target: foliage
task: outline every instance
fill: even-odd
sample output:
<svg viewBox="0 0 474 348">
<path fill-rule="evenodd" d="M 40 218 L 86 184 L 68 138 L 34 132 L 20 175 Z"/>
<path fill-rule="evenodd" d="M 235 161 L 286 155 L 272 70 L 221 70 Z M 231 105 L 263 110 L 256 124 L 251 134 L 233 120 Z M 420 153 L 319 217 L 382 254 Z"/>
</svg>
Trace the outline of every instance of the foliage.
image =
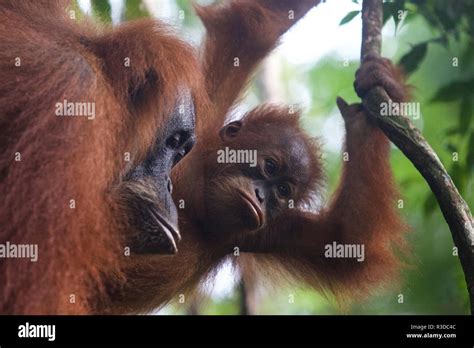
<svg viewBox="0 0 474 348">
<path fill-rule="evenodd" d="M 127 21 L 136 19 L 150 16 L 149 12 L 148 11 L 144 5 L 141 0 L 125 0 L 125 9 L 122 18 L 123 21 Z"/>
<path fill-rule="evenodd" d="M 110 1 L 98 0 L 91 0 L 92 10 L 95 17 L 106 23 L 110 23 L 112 19 L 111 18 L 111 6 L 109 2 Z"/>
</svg>

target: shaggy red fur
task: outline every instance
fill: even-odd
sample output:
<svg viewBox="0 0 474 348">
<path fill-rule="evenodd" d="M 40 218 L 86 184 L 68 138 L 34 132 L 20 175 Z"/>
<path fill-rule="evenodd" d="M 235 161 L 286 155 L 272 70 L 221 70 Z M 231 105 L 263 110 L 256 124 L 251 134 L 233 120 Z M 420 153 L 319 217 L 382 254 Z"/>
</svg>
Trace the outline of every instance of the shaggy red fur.
<svg viewBox="0 0 474 348">
<path fill-rule="evenodd" d="M 197 116 L 201 113 L 202 82 L 200 70 L 193 49 L 173 35 L 165 25 L 153 20 L 143 20 L 123 25 L 116 29 L 101 28 L 86 20 L 79 22 L 68 15 L 68 1 L 28 1 L 0 0 L 0 145 L 2 152 L 0 159 L 0 243 L 38 244 L 38 262 L 21 259 L 5 259 L 0 261 L 0 313 L 31 314 L 73 314 L 90 312 L 90 301 L 104 292 L 103 274 L 120 276 L 120 263 L 125 259 L 120 244 L 121 231 L 114 214 L 115 204 L 109 192 L 121 179 L 127 168 L 140 161 L 151 146 L 159 128 L 171 111 L 180 88 L 188 86 L 195 100 Z M 96 114 L 93 120 L 82 117 L 59 117 L 55 115 L 55 104 L 64 100 L 95 103 Z M 143 100 L 135 107 L 128 105 L 128 94 L 138 92 Z M 146 83 L 150 71 L 156 74 L 157 83 Z M 125 162 L 125 152 L 129 152 L 132 162 Z M 16 152 L 21 153 L 21 161 L 15 161 Z M 75 209 L 70 208 L 71 199 L 75 200 Z M 130 61 L 129 67 L 124 63 L 128 57 Z"/>
</svg>

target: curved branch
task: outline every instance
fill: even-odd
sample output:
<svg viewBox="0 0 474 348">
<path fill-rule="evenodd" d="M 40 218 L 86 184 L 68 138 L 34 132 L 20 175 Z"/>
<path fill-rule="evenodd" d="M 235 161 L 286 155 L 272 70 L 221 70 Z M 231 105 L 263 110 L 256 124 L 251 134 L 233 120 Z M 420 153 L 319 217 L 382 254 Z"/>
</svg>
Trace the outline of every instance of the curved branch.
<svg viewBox="0 0 474 348">
<path fill-rule="evenodd" d="M 369 114 L 392 142 L 401 150 L 423 176 L 434 194 L 451 232 L 453 240 L 457 248 L 462 267 L 464 272 L 471 305 L 471 313 L 474 313 L 474 232 L 472 215 L 466 203 L 463 199 L 437 155 L 419 131 L 406 116 L 380 116 L 381 103 L 388 103 L 389 98 L 384 89 L 377 87 L 370 91 L 363 99 L 363 104 Z M 381 0 L 363 0 L 362 17 L 363 21 L 361 59 L 369 53 L 376 53 L 380 55 L 382 19 L 383 12 Z"/>
</svg>

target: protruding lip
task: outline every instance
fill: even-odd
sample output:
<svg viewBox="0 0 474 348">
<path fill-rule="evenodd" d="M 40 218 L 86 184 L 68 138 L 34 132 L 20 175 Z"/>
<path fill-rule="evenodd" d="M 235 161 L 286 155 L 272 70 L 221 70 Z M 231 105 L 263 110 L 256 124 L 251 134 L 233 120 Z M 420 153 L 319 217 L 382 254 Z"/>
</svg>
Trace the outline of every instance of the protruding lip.
<svg viewBox="0 0 474 348">
<path fill-rule="evenodd" d="M 258 224 L 257 228 L 260 228 L 263 224 L 264 221 L 262 208 L 260 206 L 249 194 L 244 191 L 240 190 L 238 190 L 239 195 L 243 198 L 247 205 L 251 210 L 256 219 Z"/>
<path fill-rule="evenodd" d="M 161 216 L 156 212 L 152 211 L 152 215 L 157 223 L 161 228 L 162 232 L 164 232 L 166 235 L 170 243 L 171 250 L 169 251 L 173 254 L 176 254 L 178 250 L 176 243 L 176 239 L 178 242 L 182 239 L 181 238 L 178 228 L 172 224 L 165 218 Z"/>
</svg>

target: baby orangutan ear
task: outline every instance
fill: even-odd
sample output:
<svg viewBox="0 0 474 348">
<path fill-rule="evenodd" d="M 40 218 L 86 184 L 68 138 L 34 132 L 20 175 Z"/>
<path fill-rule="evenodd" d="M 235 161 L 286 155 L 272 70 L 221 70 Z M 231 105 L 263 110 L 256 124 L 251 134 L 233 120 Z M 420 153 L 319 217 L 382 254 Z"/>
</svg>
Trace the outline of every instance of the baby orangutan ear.
<svg viewBox="0 0 474 348">
<path fill-rule="evenodd" d="M 221 129 L 219 133 L 220 137 L 223 141 L 228 141 L 236 137 L 238 133 L 242 126 L 242 122 L 240 121 L 233 121 L 226 125 Z"/>
</svg>

